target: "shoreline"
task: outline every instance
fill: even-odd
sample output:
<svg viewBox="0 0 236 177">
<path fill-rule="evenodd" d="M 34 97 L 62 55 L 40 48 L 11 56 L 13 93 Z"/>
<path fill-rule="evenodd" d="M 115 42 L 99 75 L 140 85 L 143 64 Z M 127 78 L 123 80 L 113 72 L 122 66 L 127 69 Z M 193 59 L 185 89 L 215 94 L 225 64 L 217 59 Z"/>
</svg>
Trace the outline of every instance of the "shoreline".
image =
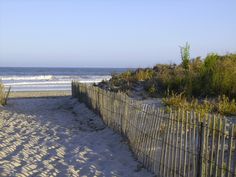
<svg viewBox="0 0 236 177">
<path fill-rule="evenodd" d="M 9 99 L 18 98 L 43 98 L 56 97 L 71 96 L 71 92 L 70 90 L 64 91 L 56 90 L 54 91 L 14 91 L 10 92 Z"/>
</svg>

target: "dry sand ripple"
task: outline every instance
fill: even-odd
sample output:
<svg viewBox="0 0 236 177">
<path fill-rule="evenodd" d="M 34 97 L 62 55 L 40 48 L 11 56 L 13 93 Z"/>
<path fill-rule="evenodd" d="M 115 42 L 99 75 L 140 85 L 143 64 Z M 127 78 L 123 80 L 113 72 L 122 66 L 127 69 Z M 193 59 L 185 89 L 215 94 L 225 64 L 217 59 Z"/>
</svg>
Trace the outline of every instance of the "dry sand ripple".
<svg viewBox="0 0 236 177">
<path fill-rule="evenodd" d="M 10 100 L 9 105 L 4 108 L 0 108 L 0 176 L 76 176 L 120 176 L 135 177 L 154 176 L 141 167 L 139 163 L 135 161 L 127 145 L 123 143 L 122 138 L 110 129 L 105 127 L 99 117 L 86 108 L 84 105 L 79 103 L 75 100 L 68 97 L 60 97 L 56 98 L 50 98 L 44 99 L 40 98 L 30 99 L 14 99 Z"/>
</svg>

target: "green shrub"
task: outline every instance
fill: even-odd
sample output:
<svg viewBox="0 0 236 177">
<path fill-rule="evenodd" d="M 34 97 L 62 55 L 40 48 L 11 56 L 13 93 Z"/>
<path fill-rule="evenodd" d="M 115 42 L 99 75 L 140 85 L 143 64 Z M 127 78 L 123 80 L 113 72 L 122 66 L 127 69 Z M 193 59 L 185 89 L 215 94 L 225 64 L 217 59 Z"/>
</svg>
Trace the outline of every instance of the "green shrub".
<svg viewBox="0 0 236 177">
<path fill-rule="evenodd" d="M 190 56 L 190 46 L 187 42 L 186 45 L 184 47 L 180 47 L 181 58 L 182 60 L 182 65 L 185 70 L 189 70 Z"/>
<path fill-rule="evenodd" d="M 229 97 L 235 97 L 236 95 L 236 56 L 235 54 L 231 54 L 223 56 L 220 56 L 216 54 L 209 54 L 204 61 L 203 68 L 202 66 L 201 73 L 201 82 L 199 82 L 201 85 L 201 90 L 204 95 L 208 95 L 215 96 L 222 95 L 224 94 Z"/>
</svg>

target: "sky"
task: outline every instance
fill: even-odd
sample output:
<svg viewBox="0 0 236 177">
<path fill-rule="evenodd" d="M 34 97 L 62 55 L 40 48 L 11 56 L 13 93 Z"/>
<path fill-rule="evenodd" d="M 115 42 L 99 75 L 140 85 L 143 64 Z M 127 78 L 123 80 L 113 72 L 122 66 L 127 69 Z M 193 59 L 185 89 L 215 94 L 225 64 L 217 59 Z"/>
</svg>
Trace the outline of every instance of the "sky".
<svg viewBox="0 0 236 177">
<path fill-rule="evenodd" d="M 232 53 L 236 53 L 236 0 L 230 0 L 132 0 L 0 0 L 0 66 L 25 67 L 149 67 L 159 63 L 181 63 L 180 46 L 184 46 L 187 41 L 190 45 L 191 49 L 191 57 L 199 56 L 203 57 L 212 52 L 220 54 Z"/>
</svg>

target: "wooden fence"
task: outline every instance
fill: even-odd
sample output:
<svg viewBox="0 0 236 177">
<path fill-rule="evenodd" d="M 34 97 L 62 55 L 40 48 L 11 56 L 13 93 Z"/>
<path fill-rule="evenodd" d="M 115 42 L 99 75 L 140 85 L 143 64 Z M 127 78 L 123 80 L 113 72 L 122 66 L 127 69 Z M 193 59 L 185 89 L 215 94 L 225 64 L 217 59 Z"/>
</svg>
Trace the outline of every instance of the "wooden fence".
<svg viewBox="0 0 236 177">
<path fill-rule="evenodd" d="M 169 177 L 173 176 L 194 177 L 236 177 L 236 126 L 225 118 L 218 115 L 206 115 L 202 118 L 198 113 L 181 110 L 166 110 L 131 99 L 126 95 L 120 92 L 116 93 L 107 91 L 90 85 L 83 84 L 76 82 L 72 82 L 72 95 L 77 98 L 101 116 L 105 124 L 126 137 L 134 154 L 141 163 L 148 169 L 153 172 L 158 176 Z"/>
</svg>

